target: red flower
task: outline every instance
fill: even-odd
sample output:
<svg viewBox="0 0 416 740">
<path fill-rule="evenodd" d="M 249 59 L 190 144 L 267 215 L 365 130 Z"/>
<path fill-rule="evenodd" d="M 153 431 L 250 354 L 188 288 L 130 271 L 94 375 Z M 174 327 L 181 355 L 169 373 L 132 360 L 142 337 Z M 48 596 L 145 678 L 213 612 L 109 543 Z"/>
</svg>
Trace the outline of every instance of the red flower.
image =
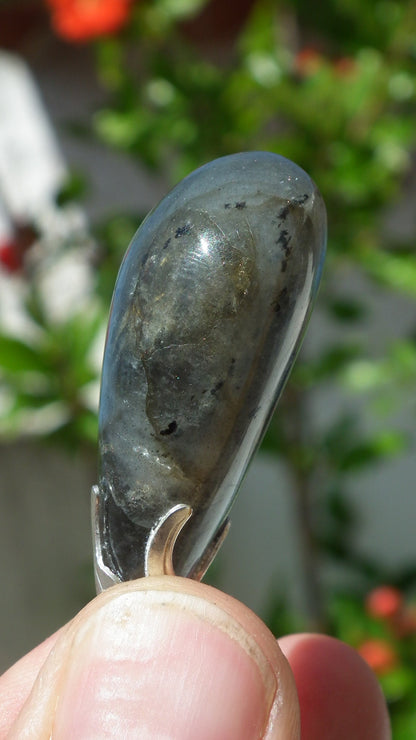
<svg viewBox="0 0 416 740">
<path fill-rule="evenodd" d="M 0 264 L 7 272 L 12 273 L 20 271 L 23 265 L 23 256 L 22 252 L 14 241 L 11 240 L 0 243 Z"/>
<path fill-rule="evenodd" d="M 376 674 L 380 676 L 389 672 L 397 665 L 397 656 L 394 650 L 386 641 L 379 639 L 372 639 L 366 641 L 358 648 L 358 652 Z"/>
<path fill-rule="evenodd" d="M 46 0 L 52 12 L 52 25 L 57 34 L 69 41 L 78 42 L 87 41 L 94 38 L 114 33 L 120 30 L 127 22 L 132 0 Z"/>
<path fill-rule="evenodd" d="M 14 233 L 12 237 L 0 242 L 0 264 L 8 273 L 14 273 L 23 270 L 26 252 L 30 249 L 36 240 L 37 234 L 33 226 L 29 223 L 14 223 Z"/>
<path fill-rule="evenodd" d="M 365 603 L 366 610 L 368 614 L 374 617 L 384 619 L 391 619 L 397 616 L 403 608 L 403 598 L 401 593 L 395 588 L 391 586 L 381 586 L 374 589 L 368 594 Z"/>
</svg>

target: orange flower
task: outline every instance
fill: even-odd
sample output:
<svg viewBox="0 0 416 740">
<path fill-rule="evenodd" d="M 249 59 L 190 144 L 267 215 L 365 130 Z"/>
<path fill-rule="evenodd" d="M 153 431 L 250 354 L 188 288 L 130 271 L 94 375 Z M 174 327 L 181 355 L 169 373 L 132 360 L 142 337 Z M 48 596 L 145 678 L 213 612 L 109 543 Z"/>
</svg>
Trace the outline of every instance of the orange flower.
<svg viewBox="0 0 416 740">
<path fill-rule="evenodd" d="M 380 586 L 380 587 L 373 589 L 368 595 L 365 602 L 365 607 L 368 614 L 374 617 L 384 619 L 391 619 L 397 616 L 402 609 L 403 605 L 403 597 L 399 590 L 391 586 Z"/>
<path fill-rule="evenodd" d="M 120 30 L 127 22 L 132 0 L 46 0 L 52 12 L 52 25 L 57 34 L 69 41 L 76 42 L 83 42 L 98 37 L 114 33 Z"/>
<path fill-rule="evenodd" d="M 397 665 L 397 656 L 394 650 L 386 641 L 379 639 L 370 639 L 360 644 L 362 645 L 358 648 L 358 652 L 376 674 L 380 676 L 389 672 Z"/>
</svg>

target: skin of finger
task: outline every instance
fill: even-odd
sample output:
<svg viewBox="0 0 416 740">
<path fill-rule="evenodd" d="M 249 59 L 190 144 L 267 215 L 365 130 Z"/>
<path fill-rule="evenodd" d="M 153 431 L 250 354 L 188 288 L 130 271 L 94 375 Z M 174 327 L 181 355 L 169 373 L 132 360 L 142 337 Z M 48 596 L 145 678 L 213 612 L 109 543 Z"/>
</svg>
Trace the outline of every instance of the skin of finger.
<svg viewBox="0 0 416 740">
<path fill-rule="evenodd" d="M 390 724 L 386 704 L 380 687 L 374 673 L 354 649 L 336 639 L 323 635 L 313 634 L 290 635 L 279 640 L 279 644 L 289 661 L 296 681 L 301 712 L 302 740 L 364 740 L 390 740 L 391 736 Z"/>
<path fill-rule="evenodd" d="M 295 684 L 289 665 L 270 631 L 254 613 L 242 604 L 231 597 L 209 586 L 187 579 L 176 577 L 164 576 L 159 578 L 147 578 L 118 585 L 106 591 L 87 605 L 61 633 L 36 679 L 31 693 L 9 733 L 9 739 L 29 740 L 48 740 L 51 735 L 57 697 L 64 684 L 73 642 L 77 633 L 106 603 L 122 594 L 133 591 L 167 591 L 172 593 L 192 595 L 213 604 L 224 613 L 221 628 L 230 621 L 230 633 L 236 634 L 235 626 L 253 638 L 268 662 L 275 676 L 278 689 L 264 740 L 299 740 L 300 736 L 299 709 Z"/>
<path fill-rule="evenodd" d="M 0 678 L 0 740 L 4 740 L 31 692 L 35 680 L 55 643 L 65 628 L 61 628 L 24 656 L 8 669 Z"/>
</svg>

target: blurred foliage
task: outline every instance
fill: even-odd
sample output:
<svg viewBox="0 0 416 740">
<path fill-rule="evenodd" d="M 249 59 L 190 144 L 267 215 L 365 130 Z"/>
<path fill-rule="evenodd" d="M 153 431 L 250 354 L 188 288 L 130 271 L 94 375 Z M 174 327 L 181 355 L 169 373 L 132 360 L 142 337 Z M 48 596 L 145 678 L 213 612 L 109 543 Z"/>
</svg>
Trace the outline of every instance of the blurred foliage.
<svg viewBox="0 0 416 740">
<path fill-rule="evenodd" d="M 61 322 L 51 322 L 40 306 L 28 301 L 26 305 L 32 319 L 31 340 L 0 334 L 1 377 L 3 394 L 1 428 L 7 436 L 40 434 L 47 439 L 50 435 L 72 449 L 82 444 L 96 444 L 97 432 L 96 403 L 90 401 L 90 388 L 97 384 L 97 369 L 91 359 L 91 351 L 103 318 L 102 312 L 95 310 L 88 314 L 76 313 Z"/>
<path fill-rule="evenodd" d="M 413 230 L 393 229 L 395 207 L 401 203 L 414 176 L 416 128 L 416 5 L 410 0 L 327 0 L 312 5 L 309 0 L 253 1 L 247 18 L 229 34 L 223 24 L 209 39 L 203 32 L 214 12 L 221 12 L 221 3 L 201 0 L 144 0 L 133 4 L 128 21 L 119 34 L 94 40 L 97 75 L 108 99 L 92 118 L 91 132 L 108 145 L 122 151 L 139 164 L 165 176 L 172 184 L 209 159 L 241 150 L 272 150 L 292 159 L 306 169 L 320 187 L 327 205 L 329 225 L 328 259 L 318 309 L 326 335 L 304 349 L 262 446 L 265 452 L 280 456 L 289 468 L 298 505 L 309 610 L 306 626 L 319 626 L 358 647 L 369 640 L 384 640 L 396 656 L 380 677 L 391 708 L 395 738 L 402 740 L 416 736 L 416 638 L 411 629 L 405 636 L 365 612 L 364 595 L 381 582 L 395 583 L 406 596 L 416 588 L 416 567 L 394 573 L 363 555 L 356 544 L 357 517 L 348 494 L 361 474 L 414 447 L 414 432 L 404 427 L 402 411 L 414 415 L 416 371 L 416 256 Z M 26 306 L 37 329 L 30 341 L 4 333 L 0 338 L 1 394 L 7 398 L 7 413 L 2 422 L 3 432 L 24 434 L 28 410 L 61 408 L 49 433 L 76 445 L 95 438 L 95 417 L 82 392 L 95 379 L 89 357 L 91 343 L 100 333 L 120 257 L 144 214 L 119 214 L 94 227 L 99 248 L 92 261 L 95 283 L 92 299 L 95 310 L 55 324 L 33 308 L 37 283 L 26 276 Z M 277 596 L 270 608 L 270 625 L 278 631 L 297 628 L 303 619 L 291 613 L 283 597 Z M 404 321 L 369 340 L 378 306 L 401 306 Z M 351 573 L 354 582 L 347 594 L 326 582 L 325 565 L 336 562 Z M 77 176 L 59 196 L 62 202 L 82 191 L 82 182 Z M 321 399 L 325 414 L 314 414 L 313 397 Z M 238 16 L 240 5 L 229 2 Z"/>
</svg>

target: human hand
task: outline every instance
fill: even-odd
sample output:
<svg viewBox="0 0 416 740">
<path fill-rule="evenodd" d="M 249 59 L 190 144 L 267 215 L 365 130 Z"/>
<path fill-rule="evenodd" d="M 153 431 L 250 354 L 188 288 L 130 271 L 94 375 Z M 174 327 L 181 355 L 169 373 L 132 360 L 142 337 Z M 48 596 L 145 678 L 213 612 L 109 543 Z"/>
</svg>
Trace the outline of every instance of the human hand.
<svg viewBox="0 0 416 740">
<path fill-rule="evenodd" d="M 388 740 L 390 736 L 388 717 L 383 698 L 373 673 L 353 649 L 336 640 L 320 635 L 292 635 L 277 642 L 263 623 L 243 604 L 215 589 L 188 579 L 164 576 L 160 578 L 147 578 L 115 586 L 94 599 L 70 623 L 23 658 L 0 678 L 0 739 L 33 740 L 102 740 L 106 738 L 152 740 L 296 740 Z"/>
</svg>

